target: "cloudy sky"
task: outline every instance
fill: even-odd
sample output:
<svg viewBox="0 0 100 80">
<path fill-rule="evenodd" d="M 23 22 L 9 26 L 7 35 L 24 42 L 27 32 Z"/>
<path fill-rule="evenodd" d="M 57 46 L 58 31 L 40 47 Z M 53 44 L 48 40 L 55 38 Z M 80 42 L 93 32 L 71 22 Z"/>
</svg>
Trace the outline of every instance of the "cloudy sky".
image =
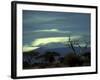
<svg viewBox="0 0 100 80">
<path fill-rule="evenodd" d="M 36 49 L 42 46 L 45 46 L 49 48 L 58 47 L 62 47 L 66 46 L 63 44 L 67 42 L 69 38 L 68 36 L 70 35 L 72 40 L 79 40 L 82 42 L 79 44 L 84 45 L 84 42 L 81 41 L 84 40 L 89 41 L 90 39 L 90 14 L 76 13 L 61 12 L 57 12 L 41 11 L 35 11 L 23 10 L 23 51 L 28 51 Z"/>
</svg>

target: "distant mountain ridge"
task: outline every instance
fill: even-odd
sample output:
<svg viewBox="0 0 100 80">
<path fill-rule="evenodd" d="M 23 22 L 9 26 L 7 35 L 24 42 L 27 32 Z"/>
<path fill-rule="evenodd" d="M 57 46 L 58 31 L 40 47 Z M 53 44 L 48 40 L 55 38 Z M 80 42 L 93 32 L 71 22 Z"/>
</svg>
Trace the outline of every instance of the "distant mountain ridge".
<svg viewBox="0 0 100 80">
<path fill-rule="evenodd" d="M 56 52 L 60 54 L 60 56 L 64 57 L 67 54 L 71 52 L 72 52 L 71 48 L 68 47 L 59 47 L 59 48 L 48 48 L 48 47 L 40 47 L 40 48 L 28 52 L 23 52 L 23 61 L 29 62 L 30 64 L 33 64 L 34 62 L 41 62 L 41 60 L 40 59 L 34 59 L 34 58 L 32 59 L 32 55 L 33 53 L 36 53 L 35 55 L 37 54 L 39 56 L 49 51 L 49 52 Z M 75 47 L 76 53 L 78 53 L 79 54 L 80 53 L 80 48 L 79 47 Z M 82 51 L 83 54 L 84 52 L 90 52 L 91 50 L 90 50 L 90 47 L 87 48 L 87 49 L 85 49 L 84 51 Z M 39 55 L 37 53 L 39 53 Z M 31 61 L 31 62 L 30 62 Z"/>
<path fill-rule="evenodd" d="M 62 55 L 64 55 L 70 52 L 72 52 L 72 49 L 68 47 L 65 47 L 53 48 L 41 47 L 33 51 L 38 52 L 41 54 L 43 54 L 48 51 L 52 52 L 56 52 Z M 79 47 L 75 47 L 76 53 L 80 53 L 80 48 Z M 90 47 L 88 47 L 88 48 L 82 51 L 83 52 L 90 52 Z M 83 48 L 84 48 L 84 47 L 83 46 Z"/>
</svg>

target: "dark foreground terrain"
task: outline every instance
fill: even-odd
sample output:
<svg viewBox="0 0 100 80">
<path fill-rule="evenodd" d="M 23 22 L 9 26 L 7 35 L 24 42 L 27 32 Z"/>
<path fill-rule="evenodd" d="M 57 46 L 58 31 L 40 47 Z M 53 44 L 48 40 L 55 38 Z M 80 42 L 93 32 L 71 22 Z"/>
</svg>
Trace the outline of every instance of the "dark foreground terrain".
<svg viewBox="0 0 100 80">
<path fill-rule="evenodd" d="M 91 64 L 91 56 L 90 58 L 91 54 L 89 51 L 84 52 L 80 54 L 77 54 L 73 52 L 69 52 L 65 54 L 63 55 L 65 56 L 60 55 L 60 53 L 51 51 L 47 51 L 43 54 L 39 53 L 41 52 L 29 51 L 31 52 L 23 52 L 23 69 L 35 69 L 48 68 L 63 67 L 73 67 L 86 66 L 90 66 Z"/>
</svg>

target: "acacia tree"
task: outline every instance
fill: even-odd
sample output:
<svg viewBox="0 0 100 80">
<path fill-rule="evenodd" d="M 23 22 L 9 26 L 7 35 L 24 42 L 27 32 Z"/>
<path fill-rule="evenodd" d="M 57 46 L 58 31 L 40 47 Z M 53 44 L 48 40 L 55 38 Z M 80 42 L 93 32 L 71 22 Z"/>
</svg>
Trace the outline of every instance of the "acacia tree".
<svg viewBox="0 0 100 80">
<path fill-rule="evenodd" d="M 75 41 L 71 40 L 70 34 L 68 37 L 69 37 L 68 41 L 66 45 L 67 46 L 70 48 L 71 48 L 71 49 L 75 55 L 76 53 L 76 51 L 74 47 Z"/>
<path fill-rule="evenodd" d="M 87 65 L 88 64 L 89 66 L 90 62 L 90 56 L 89 58 L 90 54 L 89 53 L 91 52 L 83 52 L 86 51 L 87 47 L 88 49 L 89 43 L 88 38 L 87 40 L 83 40 L 86 38 L 82 39 L 78 40 L 79 39 L 71 39 L 71 37 L 69 34 L 68 39 L 66 46 L 67 46 L 71 49 L 73 53 L 69 53 L 64 56 L 64 58 L 63 63 L 68 66 L 81 66 L 86 64 Z M 78 53 L 77 55 L 77 49 L 75 47 L 77 46 L 80 51 L 79 51 L 79 55 Z M 80 53 L 84 53 L 82 54 L 80 54 Z M 83 46 L 83 44 L 84 44 L 84 45 Z M 83 55 L 83 56 L 82 57 L 82 55 Z M 86 57 L 83 57 L 84 56 Z"/>
<path fill-rule="evenodd" d="M 84 46 L 81 45 L 82 41 L 78 40 L 72 40 L 70 35 L 67 37 L 69 37 L 68 41 L 66 45 L 67 46 L 70 48 L 71 48 L 71 49 L 75 55 L 77 53 L 75 49 L 75 45 L 76 46 L 80 49 L 80 52 L 78 53 L 85 52 L 83 51 L 87 49 L 89 45 L 89 41 L 87 40 L 83 40 Z"/>
</svg>

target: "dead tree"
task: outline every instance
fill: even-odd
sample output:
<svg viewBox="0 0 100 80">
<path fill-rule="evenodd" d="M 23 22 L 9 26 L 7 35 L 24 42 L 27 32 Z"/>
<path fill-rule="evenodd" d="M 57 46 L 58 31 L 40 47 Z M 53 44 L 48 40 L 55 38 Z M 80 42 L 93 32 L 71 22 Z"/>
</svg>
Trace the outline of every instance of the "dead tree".
<svg viewBox="0 0 100 80">
<path fill-rule="evenodd" d="M 71 39 L 69 35 L 68 46 L 72 49 L 73 53 L 77 54 L 76 53 L 76 50 L 75 50 L 73 41 Z"/>
<path fill-rule="evenodd" d="M 89 44 L 89 41 L 83 40 L 85 41 L 83 41 L 85 45 L 83 47 L 84 47 L 83 49 L 81 44 L 80 45 L 80 40 L 71 40 L 71 36 L 69 35 L 68 43 L 66 45 L 70 46 L 68 47 L 70 48 L 72 48 L 70 49 L 74 52 L 73 53 L 77 54 L 75 47 L 75 44 L 80 50 L 80 52 L 79 53 L 85 52 L 83 51 L 86 50 Z"/>
</svg>

